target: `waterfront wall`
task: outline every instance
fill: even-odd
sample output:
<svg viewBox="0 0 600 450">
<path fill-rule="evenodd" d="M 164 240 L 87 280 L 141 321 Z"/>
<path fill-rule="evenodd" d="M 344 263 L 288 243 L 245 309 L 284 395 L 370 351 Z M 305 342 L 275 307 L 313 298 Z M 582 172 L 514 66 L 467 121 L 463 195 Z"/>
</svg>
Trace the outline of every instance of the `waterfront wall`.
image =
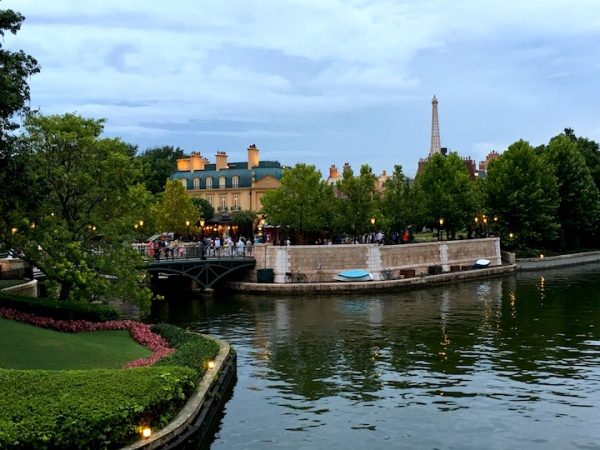
<svg viewBox="0 0 600 450">
<path fill-rule="evenodd" d="M 448 241 L 382 246 L 376 244 L 275 246 L 268 244 L 257 244 L 254 249 L 256 267 L 247 281 L 256 281 L 256 270 L 266 268 L 273 269 L 275 283 L 285 283 L 285 272 L 299 272 L 305 274 L 308 282 L 329 282 L 341 271 L 349 269 L 364 269 L 372 273 L 375 279 L 379 281 L 382 270 L 390 270 L 394 278 L 409 274 L 416 276 L 432 273 L 440 273 L 463 270 L 471 267 L 477 259 L 489 259 L 492 267 L 501 265 L 501 256 L 499 238 L 494 238 Z"/>
<path fill-rule="evenodd" d="M 8 287 L 0 290 L 4 292 L 9 292 L 13 294 L 32 297 L 37 298 L 38 296 L 38 280 L 31 280 L 29 281 L 25 281 L 21 284 L 16 285 Z"/>
<path fill-rule="evenodd" d="M 517 270 L 522 271 L 536 270 L 554 268 L 591 263 L 600 262 L 600 251 L 594 251 L 596 252 L 591 252 L 554 256 L 550 257 L 524 258 L 520 258 L 516 260 Z"/>
</svg>

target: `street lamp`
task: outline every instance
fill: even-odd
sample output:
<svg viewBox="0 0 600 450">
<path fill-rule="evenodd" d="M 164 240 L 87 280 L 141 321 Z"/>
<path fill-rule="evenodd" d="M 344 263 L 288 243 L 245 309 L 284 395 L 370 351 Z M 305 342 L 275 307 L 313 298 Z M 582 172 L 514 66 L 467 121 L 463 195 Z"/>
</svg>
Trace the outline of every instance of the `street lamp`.
<svg viewBox="0 0 600 450">
<path fill-rule="evenodd" d="M 440 216 L 439 221 L 438 237 L 438 241 L 439 239 L 440 241 L 443 236 L 443 232 L 442 230 L 444 222 L 444 218 Z"/>
</svg>

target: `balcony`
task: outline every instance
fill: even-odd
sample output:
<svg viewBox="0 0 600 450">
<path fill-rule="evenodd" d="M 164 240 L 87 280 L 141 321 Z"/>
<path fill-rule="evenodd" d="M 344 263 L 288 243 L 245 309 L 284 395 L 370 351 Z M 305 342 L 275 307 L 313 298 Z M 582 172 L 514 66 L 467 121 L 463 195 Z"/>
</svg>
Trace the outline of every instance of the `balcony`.
<svg viewBox="0 0 600 450">
<path fill-rule="evenodd" d="M 217 209 L 218 212 L 224 212 L 228 211 L 228 207 L 226 206 L 219 206 Z"/>
<path fill-rule="evenodd" d="M 237 205 L 237 206 L 235 205 L 231 207 L 231 211 L 241 211 L 241 206 Z"/>
</svg>

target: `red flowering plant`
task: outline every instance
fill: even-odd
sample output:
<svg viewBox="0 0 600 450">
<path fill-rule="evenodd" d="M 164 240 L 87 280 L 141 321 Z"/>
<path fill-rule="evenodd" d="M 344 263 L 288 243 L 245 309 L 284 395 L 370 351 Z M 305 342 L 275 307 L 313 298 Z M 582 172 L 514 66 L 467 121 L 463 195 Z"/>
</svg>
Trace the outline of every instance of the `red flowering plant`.
<svg viewBox="0 0 600 450">
<path fill-rule="evenodd" d="M 129 362 L 125 365 L 125 368 L 137 367 L 149 365 L 153 364 L 163 357 L 174 352 L 176 349 L 171 348 L 163 337 L 151 331 L 150 325 L 130 320 L 124 320 L 101 322 L 94 322 L 82 320 L 59 320 L 46 317 L 42 317 L 12 309 L 0 307 L 0 316 L 10 320 L 14 320 L 40 327 L 65 332 L 80 332 L 104 330 L 128 330 L 133 339 L 153 352 L 149 357 L 137 359 Z"/>
</svg>

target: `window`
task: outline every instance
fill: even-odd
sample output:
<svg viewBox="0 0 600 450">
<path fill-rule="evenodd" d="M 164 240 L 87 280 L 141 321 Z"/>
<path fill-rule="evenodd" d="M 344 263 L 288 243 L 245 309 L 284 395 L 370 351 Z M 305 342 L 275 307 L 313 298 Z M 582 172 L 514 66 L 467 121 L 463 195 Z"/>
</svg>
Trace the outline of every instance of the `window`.
<svg viewBox="0 0 600 450">
<path fill-rule="evenodd" d="M 234 194 L 233 197 L 233 205 L 232 210 L 240 210 L 239 198 L 239 194 Z"/>
<path fill-rule="evenodd" d="M 233 176 L 232 179 L 232 187 L 234 188 L 238 188 L 239 186 L 239 176 Z"/>
<path fill-rule="evenodd" d="M 187 191 L 187 179 L 183 178 L 181 179 L 180 180 L 180 181 L 185 191 L 186 189 Z"/>
<path fill-rule="evenodd" d="M 193 189 L 197 190 L 200 189 L 200 179 L 198 178 L 194 178 L 193 181 Z"/>
<path fill-rule="evenodd" d="M 207 196 L 206 199 L 208 203 L 212 206 L 213 206 L 213 196 Z"/>
<path fill-rule="evenodd" d="M 220 202 L 219 211 L 226 211 L 227 209 L 227 196 L 225 195 L 221 195 L 220 198 Z"/>
<path fill-rule="evenodd" d="M 212 179 L 211 177 L 207 177 L 206 180 L 206 189 L 212 189 Z"/>
<path fill-rule="evenodd" d="M 219 188 L 223 189 L 224 188 L 226 187 L 226 178 L 225 176 L 221 176 L 219 179 Z"/>
</svg>

